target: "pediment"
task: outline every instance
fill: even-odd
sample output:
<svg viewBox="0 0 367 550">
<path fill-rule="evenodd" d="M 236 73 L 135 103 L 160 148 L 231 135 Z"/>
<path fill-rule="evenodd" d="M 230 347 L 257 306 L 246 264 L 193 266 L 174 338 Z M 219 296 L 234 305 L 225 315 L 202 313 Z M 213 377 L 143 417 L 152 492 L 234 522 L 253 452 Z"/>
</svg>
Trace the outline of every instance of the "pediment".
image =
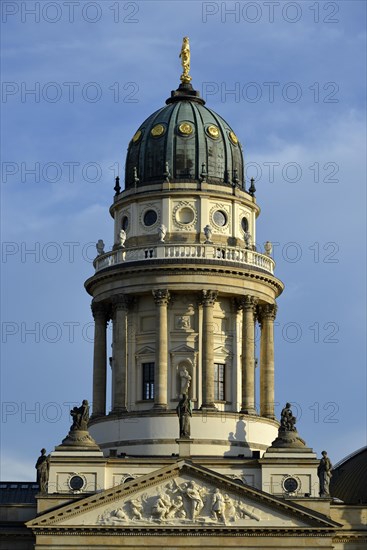
<svg viewBox="0 0 367 550">
<path fill-rule="evenodd" d="M 140 349 L 136 352 L 136 356 L 147 355 L 155 354 L 155 350 L 154 348 L 149 346 L 146 346 Z"/>
<path fill-rule="evenodd" d="M 176 527 L 184 530 L 197 529 L 263 530 L 284 529 L 289 530 L 334 529 L 337 525 L 326 517 L 303 507 L 272 496 L 248 486 L 243 485 L 225 476 L 183 460 L 180 460 L 173 464 L 131 481 L 44 514 L 26 524 L 32 529 L 106 529 L 137 530 L 141 531 L 154 529 L 164 530 Z"/>
<path fill-rule="evenodd" d="M 220 354 L 225 355 L 223 356 L 228 356 L 232 355 L 232 352 L 227 348 L 223 346 L 219 346 L 215 348 L 214 349 L 214 353 L 219 355 Z"/>
<path fill-rule="evenodd" d="M 191 354 L 195 352 L 195 349 L 186 345 L 187 344 L 183 344 L 171 349 L 170 353 L 180 354 L 185 353 L 189 353 Z"/>
</svg>

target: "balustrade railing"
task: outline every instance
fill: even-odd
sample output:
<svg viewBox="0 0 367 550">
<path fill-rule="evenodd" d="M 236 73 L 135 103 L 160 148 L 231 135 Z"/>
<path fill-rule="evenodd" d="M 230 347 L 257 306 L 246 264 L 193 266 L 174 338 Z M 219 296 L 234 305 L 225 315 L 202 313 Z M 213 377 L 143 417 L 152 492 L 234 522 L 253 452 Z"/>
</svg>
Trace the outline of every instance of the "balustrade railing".
<svg viewBox="0 0 367 550">
<path fill-rule="evenodd" d="M 161 244 L 143 247 L 125 248 L 118 249 L 98 256 L 94 261 L 94 266 L 97 272 L 111 266 L 130 263 L 138 261 L 145 261 L 149 262 L 152 259 L 173 259 L 175 258 L 204 259 L 221 262 L 229 262 L 258 267 L 273 274 L 275 263 L 273 259 L 267 255 L 251 250 L 238 247 L 224 246 L 217 246 L 213 244 L 197 244 L 192 245 L 184 244 L 171 244 L 159 243 Z"/>
</svg>

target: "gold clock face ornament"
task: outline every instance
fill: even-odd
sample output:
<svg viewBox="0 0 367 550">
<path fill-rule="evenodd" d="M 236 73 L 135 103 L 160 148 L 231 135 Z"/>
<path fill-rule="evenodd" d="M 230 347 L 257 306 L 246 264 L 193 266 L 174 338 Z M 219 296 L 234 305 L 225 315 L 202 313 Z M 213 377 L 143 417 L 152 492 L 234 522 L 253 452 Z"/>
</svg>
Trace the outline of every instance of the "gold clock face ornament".
<svg viewBox="0 0 367 550">
<path fill-rule="evenodd" d="M 218 127 L 214 125 L 211 125 L 207 127 L 207 132 L 211 138 L 216 139 L 219 137 L 220 132 Z"/>
<path fill-rule="evenodd" d="M 133 142 L 136 143 L 141 139 L 142 133 L 139 129 L 134 135 L 132 139 Z"/>
<path fill-rule="evenodd" d="M 187 122 L 183 122 L 185 123 L 180 124 L 178 128 L 180 133 L 184 135 L 190 135 L 193 133 L 193 129 L 192 125 Z"/>
<path fill-rule="evenodd" d="M 230 139 L 234 145 L 238 145 L 238 139 L 234 132 L 232 131 L 230 131 L 229 135 Z"/>
<path fill-rule="evenodd" d="M 162 136 L 165 132 L 165 128 L 162 124 L 158 124 L 154 126 L 151 131 L 151 135 L 154 137 L 158 137 Z"/>
</svg>

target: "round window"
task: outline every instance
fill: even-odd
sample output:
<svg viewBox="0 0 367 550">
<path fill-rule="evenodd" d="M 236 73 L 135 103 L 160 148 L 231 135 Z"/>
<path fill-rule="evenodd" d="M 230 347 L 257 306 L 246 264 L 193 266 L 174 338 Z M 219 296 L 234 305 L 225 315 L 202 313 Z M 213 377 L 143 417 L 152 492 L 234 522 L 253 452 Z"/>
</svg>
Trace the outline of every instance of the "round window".
<svg viewBox="0 0 367 550">
<path fill-rule="evenodd" d="M 123 216 L 122 220 L 121 221 L 121 228 L 125 231 L 127 231 L 129 223 L 128 217 L 127 216 Z"/>
<path fill-rule="evenodd" d="M 289 493 L 293 493 L 297 491 L 299 486 L 298 482 L 295 478 L 291 477 L 290 477 L 286 479 L 283 484 L 285 491 Z"/>
<path fill-rule="evenodd" d="M 247 217 L 244 216 L 241 221 L 241 226 L 244 232 L 247 232 L 249 227 L 249 225 Z"/>
<path fill-rule="evenodd" d="M 75 491 L 78 491 L 82 489 L 84 485 L 84 480 L 81 476 L 77 475 L 75 475 L 70 478 L 69 483 L 70 488 Z"/>
<path fill-rule="evenodd" d="M 192 223 L 195 217 L 195 213 L 194 212 L 191 208 L 187 207 L 182 207 L 177 213 L 177 214 L 176 218 L 179 223 L 184 224 L 188 224 Z"/>
<path fill-rule="evenodd" d="M 218 210 L 214 212 L 213 216 L 213 220 L 216 225 L 222 227 L 226 225 L 227 223 L 227 216 L 225 212 Z"/>
<path fill-rule="evenodd" d="M 127 483 L 131 481 L 134 481 L 135 478 L 131 477 L 128 477 L 124 479 L 124 483 Z"/>
<path fill-rule="evenodd" d="M 157 213 L 157 212 L 153 210 L 149 210 L 145 212 L 143 220 L 145 226 L 151 226 L 155 224 L 158 218 Z"/>
</svg>

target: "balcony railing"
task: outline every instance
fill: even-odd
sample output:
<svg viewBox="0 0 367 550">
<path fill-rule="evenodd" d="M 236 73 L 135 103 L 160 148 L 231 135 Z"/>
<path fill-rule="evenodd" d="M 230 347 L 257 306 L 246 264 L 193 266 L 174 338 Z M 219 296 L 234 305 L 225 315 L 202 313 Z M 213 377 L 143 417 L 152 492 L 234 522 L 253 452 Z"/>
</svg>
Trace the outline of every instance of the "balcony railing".
<svg viewBox="0 0 367 550">
<path fill-rule="evenodd" d="M 237 263 L 247 266 L 259 268 L 273 274 L 274 272 L 275 262 L 271 257 L 254 251 L 238 247 L 224 246 L 218 246 L 211 244 L 193 245 L 171 244 L 159 243 L 161 244 L 151 246 L 122 249 L 118 249 L 98 256 L 94 261 L 94 265 L 96 272 L 109 267 L 117 265 L 143 261 L 149 262 L 150 260 L 161 259 L 204 259 L 213 261 Z"/>
</svg>

